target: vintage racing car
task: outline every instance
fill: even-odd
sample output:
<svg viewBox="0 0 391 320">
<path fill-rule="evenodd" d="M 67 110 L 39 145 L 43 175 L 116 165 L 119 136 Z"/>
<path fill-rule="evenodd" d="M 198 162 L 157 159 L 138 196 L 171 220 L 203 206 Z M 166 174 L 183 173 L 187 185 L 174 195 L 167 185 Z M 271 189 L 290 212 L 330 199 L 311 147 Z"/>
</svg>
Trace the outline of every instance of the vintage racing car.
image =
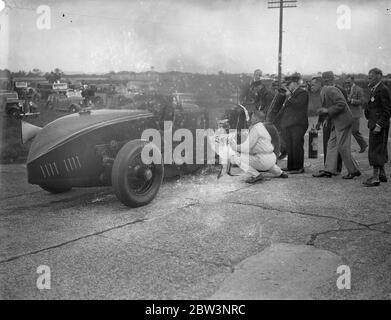
<svg viewBox="0 0 391 320">
<path fill-rule="evenodd" d="M 172 121 L 173 133 L 176 128 L 187 128 L 195 135 L 195 130 L 205 128 L 208 124 L 206 112 L 199 107 L 194 105 L 190 108 L 183 109 L 175 108 L 172 97 L 158 97 L 153 101 L 149 101 L 145 109 L 123 110 L 106 109 L 82 111 L 59 118 L 42 128 L 38 128 L 23 122 L 22 127 L 24 141 L 34 138 L 29 151 L 27 162 L 28 183 L 37 185 L 53 194 L 67 191 L 74 187 L 86 187 L 112 185 L 117 198 L 126 205 L 132 207 L 142 206 L 153 200 L 159 189 L 164 176 L 178 175 L 183 170 L 188 172 L 196 169 L 200 165 L 183 165 L 155 163 L 145 164 L 141 159 L 141 151 L 148 141 L 140 140 L 143 130 L 154 128 L 164 135 L 164 121 Z M 158 149 L 160 157 L 164 150 Z"/>
</svg>

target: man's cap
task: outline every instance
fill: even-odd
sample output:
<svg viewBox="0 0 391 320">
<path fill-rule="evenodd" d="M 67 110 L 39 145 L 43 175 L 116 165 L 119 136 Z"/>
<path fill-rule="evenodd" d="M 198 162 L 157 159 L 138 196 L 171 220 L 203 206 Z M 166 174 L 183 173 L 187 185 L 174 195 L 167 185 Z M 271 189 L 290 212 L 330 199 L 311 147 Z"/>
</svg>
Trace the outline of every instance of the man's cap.
<svg viewBox="0 0 391 320">
<path fill-rule="evenodd" d="M 325 71 L 327 72 L 323 72 L 322 75 L 323 80 L 328 81 L 334 80 L 335 76 L 334 78 L 334 73 L 331 71 Z"/>
<path fill-rule="evenodd" d="M 293 73 L 293 74 L 289 76 L 285 76 L 284 79 L 284 83 L 297 82 L 301 79 L 301 75 L 298 73 Z"/>
</svg>

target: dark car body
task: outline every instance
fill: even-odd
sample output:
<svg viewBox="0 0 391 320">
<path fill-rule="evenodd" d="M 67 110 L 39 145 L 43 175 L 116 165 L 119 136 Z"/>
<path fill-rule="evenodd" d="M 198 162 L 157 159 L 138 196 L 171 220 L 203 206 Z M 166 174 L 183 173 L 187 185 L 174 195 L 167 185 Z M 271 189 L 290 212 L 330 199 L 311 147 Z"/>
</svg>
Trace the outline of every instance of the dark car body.
<svg viewBox="0 0 391 320">
<path fill-rule="evenodd" d="M 66 112 L 71 112 L 73 113 L 78 111 L 82 108 L 83 100 L 84 100 L 79 91 L 75 90 L 68 89 L 64 90 L 55 91 L 49 95 L 47 102 L 47 106 L 49 109 L 53 109 Z"/>
<path fill-rule="evenodd" d="M 71 114 L 60 118 L 48 124 L 40 131 L 32 142 L 27 161 L 28 183 L 39 185 L 46 190 L 64 190 L 74 187 L 86 187 L 111 185 L 112 166 L 119 152 L 128 142 L 140 139 L 144 130 L 154 128 L 163 133 L 162 124 L 165 119 L 162 113 L 156 113 L 146 110 L 122 110 L 102 109 Z M 205 124 L 205 113 L 199 108 L 185 111 L 177 110 L 173 127 L 184 126 L 195 132 L 196 128 L 203 128 Z M 165 176 L 174 175 L 176 170 L 182 170 L 174 164 L 165 172 Z"/>
<path fill-rule="evenodd" d="M 130 140 L 141 136 L 141 129 L 149 127 L 154 127 L 153 115 L 145 111 L 103 110 L 94 110 L 89 113 L 76 113 L 62 117 L 46 125 L 35 138 L 30 149 L 27 161 L 28 183 L 51 186 L 80 186 L 84 187 L 101 185 L 105 184 L 99 178 L 104 169 L 101 154 L 98 146 L 109 145 L 112 140 L 119 141 Z M 136 121 L 138 122 L 138 126 L 131 125 Z"/>
<path fill-rule="evenodd" d="M 10 114 L 10 111 L 15 108 L 17 110 L 22 110 L 23 102 L 23 100 L 20 100 L 17 93 L 13 91 L 8 91 L 2 90 L 4 91 L 0 91 L 0 110 L 1 112 L 6 114 Z"/>
<path fill-rule="evenodd" d="M 118 92 L 118 87 L 112 84 L 99 84 L 101 85 L 92 86 L 94 89 L 94 94 L 91 100 L 97 108 L 105 108 L 118 109 L 131 103 L 133 98 L 134 94 L 129 91 L 125 90 L 121 90 L 121 92 Z"/>
<path fill-rule="evenodd" d="M 17 92 L 7 91 L 0 91 L 0 114 L 10 116 L 14 118 L 18 118 L 31 115 L 36 115 L 39 113 L 35 113 L 36 110 L 30 101 L 19 99 Z"/>
</svg>

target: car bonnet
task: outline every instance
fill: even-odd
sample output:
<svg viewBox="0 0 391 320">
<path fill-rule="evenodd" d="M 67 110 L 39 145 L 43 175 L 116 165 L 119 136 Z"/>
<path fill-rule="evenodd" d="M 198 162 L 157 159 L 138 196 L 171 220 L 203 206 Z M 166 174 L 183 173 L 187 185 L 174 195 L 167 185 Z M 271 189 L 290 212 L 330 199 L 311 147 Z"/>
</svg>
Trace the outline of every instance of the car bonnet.
<svg viewBox="0 0 391 320">
<path fill-rule="evenodd" d="M 55 148 L 87 131 L 124 121 L 144 117 L 153 116 L 150 112 L 142 110 L 112 110 L 103 109 L 99 110 L 92 110 L 87 113 L 78 113 L 72 114 L 59 118 L 48 124 L 39 132 L 33 141 L 28 156 L 27 163 L 31 162 Z"/>
</svg>

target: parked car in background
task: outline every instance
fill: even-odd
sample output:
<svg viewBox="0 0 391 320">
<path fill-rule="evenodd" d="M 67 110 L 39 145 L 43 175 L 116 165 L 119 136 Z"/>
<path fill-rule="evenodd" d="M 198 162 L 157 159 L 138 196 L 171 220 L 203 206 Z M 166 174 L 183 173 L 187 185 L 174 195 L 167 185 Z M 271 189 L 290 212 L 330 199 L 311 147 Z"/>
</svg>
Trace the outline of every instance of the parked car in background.
<svg viewBox="0 0 391 320">
<path fill-rule="evenodd" d="M 65 90 L 61 90 L 57 91 L 49 95 L 46 105 L 48 109 L 52 109 L 61 111 L 74 113 L 80 111 L 84 106 L 83 102 L 84 100 L 82 96 L 80 91 L 76 90 L 69 89 Z"/>
<path fill-rule="evenodd" d="M 17 119 L 25 116 L 34 115 L 38 115 L 36 105 L 32 101 L 21 99 L 19 99 L 18 93 L 14 91 L 0 91 L 0 114 L 6 115 Z"/>
<path fill-rule="evenodd" d="M 28 86 L 27 82 L 21 81 L 16 81 L 18 82 L 14 82 L 14 91 L 17 92 L 19 98 L 24 99 L 25 95 L 27 94 Z"/>
<path fill-rule="evenodd" d="M 17 118 L 23 113 L 24 113 L 23 109 L 23 105 L 24 101 L 19 99 L 17 92 L 13 91 L 2 91 L 4 92 L 0 92 L 0 110 L 1 114 L 6 115 Z"/>
<path fill-rule="evenodd" d="M 119 88 L 112 84 L 101 84 L 93 86 L 95 89 L 93 98 L 91 99 L 97 108 L 112 108 L 110 109 L 120 108 L 132 102 L 132 97 L 135 95 L 130 92 L 124 86 L 120 91 Z"/>
</svg>

